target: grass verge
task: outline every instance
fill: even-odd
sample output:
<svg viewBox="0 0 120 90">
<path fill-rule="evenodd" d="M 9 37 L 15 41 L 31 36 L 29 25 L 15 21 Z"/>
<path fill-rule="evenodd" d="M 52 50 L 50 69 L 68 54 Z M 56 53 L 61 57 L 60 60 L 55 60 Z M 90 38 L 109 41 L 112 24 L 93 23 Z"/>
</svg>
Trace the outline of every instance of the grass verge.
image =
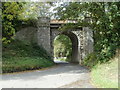
<svg viewBox="0 0 120 90">
<path fill-rule="evenodd" d="M 51 58 L 48 54 L 43 48 L 39 47 L 35 44 L 29 44 L 24 42 L 18 41 L 13 41 L 12 43 L 8 45 L 4 45 L 3 48 L 2 63 L 2 72 L 5 73 L 19 72 L 20 71 L 32 70 L 48 67 L 54 65 L 54 63 Z"/>
<path fill-rule="evenodd" d="M 118 57 L 116 57 L 114 58 L 108 62 L 103 64 L 99 64 L 94 67 L 91 71 L 91 75 L 92 83 L 99 88 L 118 88 Z"/>
</svg>

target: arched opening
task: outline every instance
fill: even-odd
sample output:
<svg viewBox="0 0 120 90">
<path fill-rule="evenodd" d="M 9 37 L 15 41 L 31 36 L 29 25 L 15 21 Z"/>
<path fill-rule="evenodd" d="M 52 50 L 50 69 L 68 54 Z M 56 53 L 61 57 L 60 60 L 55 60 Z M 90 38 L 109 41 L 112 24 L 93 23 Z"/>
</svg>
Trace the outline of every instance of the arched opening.
<svg viewBox="0 0 120 90">
<path fill-rule="evenodd" d="M 60 60 L 58 61 L 62 60 L 60 61 L 74 62 L 78 62 L 78 39 L 76 35 L 73 33 L 71 32 L 67 33 L 69 32 L 65 32 L 55 37 L 53 45 L 54 47 L 54 60 Z"/>
<path fill-rule="evenodd" d="M 54 45 L 54 60 L 62 61 L 69 62 L 70 62 L 72 53 L 72 44 L 71 40 L 67 35 L 61 34 L 55 37 L 53 45 Z"/>
</svg>

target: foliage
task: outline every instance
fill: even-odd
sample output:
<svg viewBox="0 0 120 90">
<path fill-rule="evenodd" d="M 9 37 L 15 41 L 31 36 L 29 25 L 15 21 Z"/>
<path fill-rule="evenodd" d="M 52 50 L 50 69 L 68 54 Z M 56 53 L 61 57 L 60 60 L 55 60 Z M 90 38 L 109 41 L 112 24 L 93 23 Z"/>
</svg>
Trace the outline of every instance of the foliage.
<svg viewBox="0 0 120 90">
<path fill-rule="evenodd" d="M 62 3 L 60 7 L 56 8 L 57 11 L 56 16 L 58 19 L 67 20 L 74 20 L 78 23 L 76 23 L 76 27 L 86 27 L 86 26 L 92 29 L 94 33 L 94 51 L 98 56 L 99 54 L 99 61 L 102 62 L 108 61 L 110 57 L 112 57 L 114 55 L 117 48 L 120 48 L 119 45 L 120 45 L 120 41 L 119 36 L 120 38 L 120 31 L 119 33 L 120 28 L 119 23 L 120 25 L 120 3 L 118 2 L 68 2 L 66 3 Z M 93 58 L 92 56 L 91 58 Z M 68 26 L 69 28 L 69 25 Z"/>
<path fill-rule="evenodd" d="M 94 53 L 92 53 L 85 57 L 85 58 L 81 64 L 86 66 L 90 68 L 88 69 L 90 69 L 96 65 L 96 64 L 100 63 L 99 60 L 99 58 L 100 56 L 93 52 Z"/>
<path fill-rule="evenodd" d="M 72 45 L 71 41 L 69 37 L 64 35 L 60 35 L 56 37 L 54 41 L 54 57 L 65 57 L 70 58 L 72 51 Z"/>
<path fill-rule="evenodd" d="M 45 67 L 52 66 L 54 64 L 51 58 L 44 49 L 40 47 L 35 44 L 31 45 L 33 44 L 29 44 L 21 41 L 13 41 L 8 45 L 4 45 L 3 47 L 2 64 L 3 68 L 2 66 L 3 73 L 14 72 L 29 70 L 38 69 Z"/>
<path fill-rule="evenodd" d="M 20 18 L 23 19 L 27 20 L 30 19 L 37 19 L 39 17 L 51 17 L 52 13 L 51 15 L 50 7 L 53 5 L 47 2 L 27 2 L 24 6 L 25 11 L 20 15 Z"/>
<path fill-rule="evenodd" d="M 22 7 L 24 3 L 14 2 L 2 2 L 2 27 L 3 25 L 2 30 L 2 34 L 3 38 L 2 39 L 3 43 L 9 43 L 12 41 L 10 40 L 14 38 L 13 37 L 15 33 L 16 27 L 21 24 L 21 22 L 18 17 L 19 17 L 19 16 L 23 11 L 23 7 Z"/>
</svg>

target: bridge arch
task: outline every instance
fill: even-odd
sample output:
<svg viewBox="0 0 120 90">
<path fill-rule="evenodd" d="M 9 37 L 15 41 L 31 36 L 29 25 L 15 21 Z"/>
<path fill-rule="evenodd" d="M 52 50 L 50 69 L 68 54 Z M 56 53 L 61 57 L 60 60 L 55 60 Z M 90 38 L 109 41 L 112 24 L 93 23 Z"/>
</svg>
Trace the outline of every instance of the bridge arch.
<svg viewBox="0 0 120 90">
<path fill-rule="evenodd" d="M 54 35 L 50 37 L 52 37 L 52 41 L 51 39 L 52 43 L 51 45 L 52 45 L 51 47 L 53 51 L 54 51 L 54 45 L 53 47 L 54 39 L 59 35 L 64 35 L 69 37 L 71 41 L 72 45 L 72 53 L 70 62 L 77 63 L 79 63 L 79 54 L 78 49 L 79 51 L 78 46 L 79 41 L 78 38 L 74 32 L 67 32 L 55 33 L 53 30 L 52 34 L 53 33 L 52 35 Z M 53 55 L 54 57 L 54 52 L 53 53 L 52 51 Z"/>
</svg>

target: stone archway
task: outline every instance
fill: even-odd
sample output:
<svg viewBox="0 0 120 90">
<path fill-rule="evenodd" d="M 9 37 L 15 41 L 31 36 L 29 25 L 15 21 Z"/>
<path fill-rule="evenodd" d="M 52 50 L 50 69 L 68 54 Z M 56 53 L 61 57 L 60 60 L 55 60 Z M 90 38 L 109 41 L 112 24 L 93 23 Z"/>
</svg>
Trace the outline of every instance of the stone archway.
<svg viewBox="0 0 120 90">
<path fill-rule="evenodd" d="M 51 43 L 52 46 L 51 47 L 53 51 L 54 49 L 53 43 L 56 36 L 57 37 L 59 35 L 64 35 L 69 37 L 72 43 L 72 52 L 71 61 L 69 62 L 79 63 L 79 57 L 80 53 L 79 52 L 78 43 L 80 43 L 77 36 L 76 36 L 74 32 L 63 32 L 55 33 L 55 31 L 51 31 L 52 35 L 51 36 L 52 40 L 51 38 L 52 45 Z M 54 52 L 52 52 L 53 54 L 54 54 Z M 54 56 L 54 55 L 53 55 L 53 56 Z"/>
<path fill-rule="evenodd" d="M 37 38 L 37 41 L 38 45 L 42 46 L 49 54 L 51 54 L 52 57 L 53 55 L 53 43 L 54 39 L 57 35 L 62 34 L 66 35 L 71 39 L 72 43 L 73 47 L 72 45 L 73 50 L 72 55 L 72 62 L 78 62 L 80 65 L 83 59 L 84 59 L 86 55 L 92 52 L 93 52 L 93 35 L 92 30 L 87 27 L 83 27 L 77 28 L 73 30 L 67 30 L 66 32 L 62 31 L 59 31 L 58 29 L 62 24 L 66 24 L 65 23 L 61 23 L 60 21 L 60 23 L 56 22 L 55 23 L 51 23 L 49 18 L 44 17 L 40 17 L 38 20 Z"/>
</svg>

